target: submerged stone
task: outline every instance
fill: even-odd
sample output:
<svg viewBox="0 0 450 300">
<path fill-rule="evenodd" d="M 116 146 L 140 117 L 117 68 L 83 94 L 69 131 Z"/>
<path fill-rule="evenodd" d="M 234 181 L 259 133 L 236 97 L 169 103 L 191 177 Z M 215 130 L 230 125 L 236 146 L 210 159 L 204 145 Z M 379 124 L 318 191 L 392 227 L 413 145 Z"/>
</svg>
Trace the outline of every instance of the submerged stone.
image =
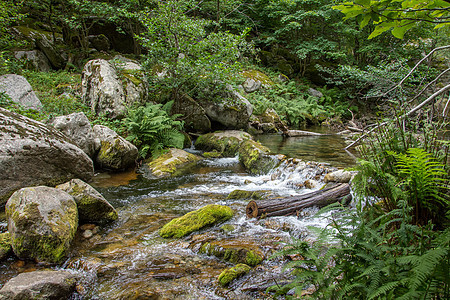
<svg viewBox="0 0 450 300">
<path fill-rule="evenodd" d="M 219 241 L 212 241 L 203 243 L 200 248 L 199 252 L 209 255 L 213 255 L 218 258 L 235 264 L 240 263 L 244 263 L 251 266 L 255 266 L 259 264 L 264 259 L 264 255 L 259 247 L 251 243 L 246 243 L 240 240 L 223 240 Z"/>
<path fill-rule="evenodd" d="M 227 199 L 232 199 L 241 200 L 248 199 L 259 200 L 263 198 L 265 196 L 271 192 L 267 191 L 255 191 L 237 190 L 233 190 L 227 197 Z"/>
<path fill-rule="evenodd" d="M 174 219 L 160 229 L 159 233 L 161 237 L 168 238 L 172 237 L 179 238 L 187 235 L 202 228 L 221 222 L 223 222 L 229 219 L 233 216 L 233 210 L 229 207 L 220 205 L 212 204 L 201 208 L 195 211 L 190 212 L 184 216 Z"/>
<path fill-rule="evenodd" d="M 228 286 L 232 281 L 248 273 L 251 269 L 251 267 L 245 264 L 239 264 L 231 268 L 225 270 L 219 275 L 218 280 L 219 284 L 224 287 Z"/>
</svg>

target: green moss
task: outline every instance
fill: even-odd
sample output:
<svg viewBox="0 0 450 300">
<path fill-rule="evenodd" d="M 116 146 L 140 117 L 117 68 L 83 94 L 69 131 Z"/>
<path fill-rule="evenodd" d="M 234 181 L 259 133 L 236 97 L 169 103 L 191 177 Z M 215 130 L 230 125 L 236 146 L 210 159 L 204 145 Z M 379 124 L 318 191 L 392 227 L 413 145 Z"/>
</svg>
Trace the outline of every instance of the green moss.
<svg viewBox="0 0 450 300">
<path fill-rule="evenodd" d="M 246 199 L 250 199 L 259 200 L 263 198 L 264 192 L 255 191 L 235 190 L 234 189 L 227 197 L 227 199 L 235 199 L 239 200 Z"/>
<path fill-rule="evenodd" d="M 235 226 L 230 224 L 226 224 L 220 227 L 220 228 L 223 232 L 227 233 L 231 232 L 235 230 Z"/>
<path fill-rule="evenodd" d="M 219 275 L 218 280 L 219 284 L 224 287 L 228 286 L 232 281 L 248 273 L 251 269 L 251 267 L 247 265 L 243 264 L 239 264 L 229 269 L 225 270 Z"/>
<path fill-rule="evenodd" d="M 147 164 L 153 175 L 159 177 L 174 176 L 182 174 L 185 170 L 201 158 L 197 156 L 179 149 L 171 149 L 169 152 L 148 163 Z"/>
<path fill-rule="evenodd" d="M 9 233 L 7 232 L 5 233 L 0 233 L 0 261 L 8 256 L 12 249 L 11 246 L 11 237 Z"/>
<path fill-rule="evenodd" d="M 221 153 L 216 150 L 214 150 L 210 152 L 205 152 L 201 155 L 203 155 L 203 157 L 208 158 L 218 158 L 222 157 L 222 153 Z"/>
<path fill-rule="evenodd" d="M 239 160 L 244 166 L 251 174 L 265 174 L 277 165 L 278 161 L 274 156 L 269 155 L 270 150 L 258 142 L 249 140 L 242 143 L 239 149 Z"/>
<path fill-rule="evenodd" d="M 249 78 L 250 78 L 256 81 L 260 81 L 263 85 L 267 85 L 269 86 L 274 85 L 274 83 L 267 75 L 260 71 L 256 70 L 246 70 L 241 73 L 244 77 Z"/>
<path fill-rule="evenodd" d="M 213 224 L 225 221 L 229 219 L 234 215 L 232 209 L 226 206 L 217 205 L 213 204 L 214 205 L 208 205 L 198 210 L 189 213 L 181 217 L 175 219 L 171 221 L 162 228 L 159 232 L 160 236 L 167 238 L 174 237 L 179 238 L 198 230 L 204 227 L 213 225 Z"/>
<path fill-rule="evenodd" d="M 259 264 L 264 258 L 262 254 L 263 253 L 259 253 L 256 251 L 248 251 L 246 255 L 246 263 L 251 266 L 255 266 Z"/>
<path fill-rule="evenodd" d="M 251 136 L 247 133 L 243 132 L 239 135 L 226 134 L 228 132 L 216 132 L 212 133 L 208 133 L 198 137 L 195 144 L 196 148 L 201 149 L 207 151 L 215 151 L 219 153 L 225 157 L 231 157 L 235 156 L 238 152 L 239 146 L 243 141 L 251 139 Z"/>
<path fill-rule="evenodd" d="M 142 84 L 143 82 L 143 71 L 139 70 L 130 70 L 124 69 L 120 71 L 121 75 L 122 75 L 127 79 L 131 81 L 135 86 L 138 86 Z"/>
</svg>

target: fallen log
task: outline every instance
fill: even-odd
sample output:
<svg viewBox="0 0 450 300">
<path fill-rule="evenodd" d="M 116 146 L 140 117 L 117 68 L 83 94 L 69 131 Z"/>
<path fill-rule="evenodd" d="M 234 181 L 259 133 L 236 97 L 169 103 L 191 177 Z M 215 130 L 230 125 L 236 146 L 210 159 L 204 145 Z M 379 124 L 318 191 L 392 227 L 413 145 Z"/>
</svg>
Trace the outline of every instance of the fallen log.
<svg viewBox="0 0 450 300">
<path fill-rule="evenodd" d="M 308 131 L 296 130 L 288 130 L 285 134 L 286 136 L 291 137 L 311 136 L 321 136 L 325 134 L 322 134 Z"/>
<path fill-rule="evenodd" d="M 340 201 L 346 202 L 351 200 L 350 188 L 348 183 L 342 183 L 320 190 L 304 194 L 298 196 L 281 199 L 277 199 L 261 200 L 257 201 L 253 200 L 249 202 L 246 208 L 246 214 L 248 218 L 260 218 L 278 216 L 284 216 L 295 215 L 301 210 L 305 208 L 314 206 L 321 207 Z"/>
</svg>

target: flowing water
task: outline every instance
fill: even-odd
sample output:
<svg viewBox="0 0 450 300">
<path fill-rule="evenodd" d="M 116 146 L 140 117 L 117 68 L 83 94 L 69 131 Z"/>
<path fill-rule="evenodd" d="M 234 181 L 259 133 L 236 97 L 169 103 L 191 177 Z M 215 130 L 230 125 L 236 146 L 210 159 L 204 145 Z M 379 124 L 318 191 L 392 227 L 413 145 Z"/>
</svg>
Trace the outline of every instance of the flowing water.
<svg viewBox="0 0 450 300">
<path fill-rule="evenodd" d="M 302 186 L 307 179 L 316 179 L 319 183 L 314 189 L 321 188 L 320 180 L 330 166 L 344 167 L 354 164 L 353 158 L 342 151 L 343 141 L 339 137 L 330 135 L 303 139 L 293 138 L 283 140 L 276 136 L 258 138 L 273 151 L 303 160 L 289 159 L 268 175 L 252 176 L 246 173 L 236 158 L 206 159 L 202 161 L 186 175 L 165 179 L 147 179 L 133 171 L 119 174 L 97 174 L 92 184 L 119 211 L 119 220 L 105 228 L 90 227 L 95 234 L 89 238 L 83 237 L 81 228 L 77 234 L 70 257 L 62 267 L 79 275 L 82 279 L 78 287 L 80 298 L 87 299 L 262 299 L 267 298 L 265 291 L 269 286 L 286 283 L 290 278 L 290 273 L 282 270 L 283 258 L 269 258 L 294 238 L 312 239 L 308 226 L 312 225 L 322 227 L 327 225 L 327 218 L 312 218 L 317 209 L 305 209 L 300 216 L 278 217 L 259 220 L 246 218 L 245 210 L 248 200 L 227 199 L 228 194 L 235 190 L 261 191 L 272 197 L 282 197 L 296 195 L 311 191 Z M 235 212 L 234 217 L 225 223 L 196 232 L 182 239 L 164 239 L 158 236 L 158 229 L 173 218 L 212 203 L 230 206 Z M 202 245 L 212 241 L 230 247 L 250 249 L 263 253 L 265 259 L 245 276 L 231 283 L 228 288 L 221 287 L 217 281 L 220 272 L 234 265 L 214 256 L 203 254 L 199 251 Z M 27 262 L 18 261 L 12 258 L 0 264 L 0 286 L 18 273 L 46 267 Z M 310 160 L 324 163 L 306 162 Z M 0 229 L 5 223 L 0 221 Z"/>
</svg>

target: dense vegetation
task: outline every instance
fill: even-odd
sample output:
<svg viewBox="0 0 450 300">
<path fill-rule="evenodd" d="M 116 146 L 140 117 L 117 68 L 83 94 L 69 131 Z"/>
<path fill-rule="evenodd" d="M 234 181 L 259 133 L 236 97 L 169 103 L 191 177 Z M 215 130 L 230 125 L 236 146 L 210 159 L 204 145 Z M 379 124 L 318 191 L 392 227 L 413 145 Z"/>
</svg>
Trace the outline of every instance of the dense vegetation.
<svg viewBox="0 0 450 300">
<path fill-rule="evenodd" d="M 124 134 L 139 147 L 143 158 L 168 146 L 182 147 L 182 124 L 177 115 L 170 116 L 167 104 L 183 95 L 214 101 L 227 86 L 237 86 L 243 82 L 243 71 L 260 70 L 270 76 L 263 89 L 247 95 L 257 115 L 272 107 L 290 127 L 325 123 L 342 125 L 344 120 L 356 115 L 362 125 L 371 120 L 379 120 L 366 136 L 359 149 L 362 159 L 353 185 L 359 200 L 356 208 L 338 207 L 327 230 L 318 233 L 318 241 L 312 244 L 302 240 L 290 245 L 281 254 L 300 254 L 302 258 L 289 264 L 295 278 L 292 284 L 274 289 L 279 296 L 294 288 L 298 296 L 308 287 L 313 287 L 305 297 L 316 299 L 444 299 L 450 297 L 449 167 L 448 116 L 442 108 L 448 103 L 450 2 L 445 0 L 377 0 L 334 1 L 330 0 L 200 0 L 111 0 L 107 1 L 69 0 L 14 1 L 7 0 L 0 3 L 0 74 L 20 73 L 30 81 L 45 106 L 42 112 L 24 110 L 0 93 L 0 105 L 38 119 L 82 110 L 96 123 L 105 123 Z M 62 96 L 67 91 L 80 91 L 80 69 L 87 60 L 101 57 L 112 58 L 116 52 L 121 52 L 144 63 L 155 103 L 131 108 L 123 122 L 92 115 L 77 92 Z M 13 30 L 18 24 L 49 32 L 63 41 L 60 45 L 72 58 L 64 69 L 45 73 L 29 70 L 12 56 L 12 51 L 29 47 Z M 128 44 L 115 44 L 109 52 L 92 51 L 88 40 L 91 34 L 120 35 Z M 324 95 L 313 98 L 307 90 L 312 86 Z"/>
</svg>

